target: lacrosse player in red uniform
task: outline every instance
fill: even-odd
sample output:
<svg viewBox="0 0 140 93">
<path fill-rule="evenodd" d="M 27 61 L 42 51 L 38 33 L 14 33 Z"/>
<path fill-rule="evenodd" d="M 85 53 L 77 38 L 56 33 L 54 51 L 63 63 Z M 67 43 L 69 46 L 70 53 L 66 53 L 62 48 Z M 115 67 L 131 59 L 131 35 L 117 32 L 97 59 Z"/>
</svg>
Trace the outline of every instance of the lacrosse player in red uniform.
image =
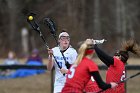
<svg viewBox="0 0 140 93">
<path fill-rule="evenodd" d="M 85 87 L 85 86 L 91 78 L 91 76 L 93 76 L 95 80 L 101 89 L 105 90 L 105 89 L 109 88 L 113 88 L 117 86 L 117 84 L 113 82 L 111 82 L 108 84 L 104 83 L 100 76 L 99 72 L 98 71 L 98 67 L 92 59 L 94 52 L 94 46 L 93 41 L 92 39 L 88 39 L 80 46 L 79 51 L 79 53 L 77 58 L 73 65 L 70 68 L 67 74 L 67 78 L 65 84 L 65 85 L 62 90 L 62 93 L 83 93 L 83 91 Z"/>
<path fill-rule="evenodd" d="M 94 48 L 98 56 L 103 63 L 108 66 L 108 69 L 106 75 L 106 83 L 114 82 L 118 83 L 117 82 L 123 81 L 126 77 L 125 68 L 125 64 L 126 64 L 129 57 L 128 51 L 132 52 L 133 53 L 138 55 L 140 51 L 140 49 L 136 42 L 132 39 L 129 40 L 122 43 L 122 49 L 121 49 L 115 53 L 113 57 L 112 57 L 105 53 L 100 49 L 99 49 L 95 43 Z M 123 87 L 125 87 L 124 83 L 120 83 L 122 84 L 119 84 L 116 88 L 112 89 L 111 88 L 106 90 L 105 93 L 125 93 L 125 88 Z"/>
</svg>

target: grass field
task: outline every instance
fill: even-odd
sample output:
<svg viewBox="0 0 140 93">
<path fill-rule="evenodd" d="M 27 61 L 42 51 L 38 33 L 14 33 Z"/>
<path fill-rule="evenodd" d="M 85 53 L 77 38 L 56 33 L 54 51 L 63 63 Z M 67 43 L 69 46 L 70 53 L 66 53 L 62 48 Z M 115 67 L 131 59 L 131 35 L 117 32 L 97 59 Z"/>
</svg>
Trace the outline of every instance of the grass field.
<svg viewBox="0 0 140 93">
<path fill-rule="evenodd" d="M 46 72 L 45 74 L 44 74 L 33 76 L 28 77 L 24 78 L 11 79 L 7 80 L 0 80 L 0 93 L 51 93 L 51 73 L 47 71 Z M 140 91 L 140 76 L 134 78 L 129 80 L 126 84 L 127 88 L 127 93 L 139 93 Z M 138 59 L 131 59 L 129 63 L 131 64 L 135 64 L 133 63 L 140 65 L 140 60 Z M 132 70 L 131 71 L 127 71 L 127 76 L 130 76 L 140 71 L 136 71 Z M 101 71 L 101 74 L 104 79 L 105 77 L 105 71 Z M 97 63 L 100 60 L 96 60 Z"/>
</svg>

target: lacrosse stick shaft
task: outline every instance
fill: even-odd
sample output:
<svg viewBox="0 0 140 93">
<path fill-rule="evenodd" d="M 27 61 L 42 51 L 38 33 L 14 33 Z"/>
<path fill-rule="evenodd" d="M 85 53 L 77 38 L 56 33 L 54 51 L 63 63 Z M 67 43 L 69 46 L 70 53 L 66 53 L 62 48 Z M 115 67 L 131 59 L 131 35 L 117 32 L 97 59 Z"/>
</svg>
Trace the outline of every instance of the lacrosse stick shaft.
<svg viewBox="0 0 140 93">
<path fill-rule="evenodd" d="M 32 21 L 28 20 L 27 21 L 35 31 L 37 31 L 45 44 L 45 45 L 47 48 L 48 50 L 49 48 L 49 47 L 42 33 L 41 32 L 39 27 L 37 23 L 33 20 Z M 53 56 L 56 63 L 60 69 L 62 68 L 57 61 L 54 55 Z"/>
<path fill-rule="evenodd" d="M 40 36 L 45 44 L 45 45 L 47 48 L 48 50 L 49 48 L 49 47 L 46 42 L 46 41 L 41 32 L 40 31 Z M 62 68 L 58 63 L 53 53 L 52 56 L 53 56 L 55 61 L 60 69 Z"/>
<path fill-rule="evenodd" d="M 140 75 L 140 72 L 137 73 L 129 77 L 128 77 L 125 79 L 124 80 L 117 83 L 118 84 L 126 82 L 127 80 L 131 79 L 139 75 Z M 100 93 L 106 90 L 101 90 L 95 93 Z M 107 90 L 107 89 L 106 89 Z"/>
<path fill-rule="evenodd" d="M 122 81 L 118 82 L 118 84 L 126 82 L 126 81 L 139 75 L 140 75 L 140 72 L 137 73 L 131 76 L 126 78 Z"/>
</svg>

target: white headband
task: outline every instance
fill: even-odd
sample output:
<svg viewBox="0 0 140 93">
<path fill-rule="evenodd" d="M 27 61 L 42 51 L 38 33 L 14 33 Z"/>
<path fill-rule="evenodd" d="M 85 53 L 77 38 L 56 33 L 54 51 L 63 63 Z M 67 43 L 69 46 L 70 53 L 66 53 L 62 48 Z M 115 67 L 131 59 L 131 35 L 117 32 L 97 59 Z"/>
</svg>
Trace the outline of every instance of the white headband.
<svg viewBox="0 0 140 93">
<path fill-rule="evenodd" d="M 59 34 L 59 38 L 63 36 L 68 36 L 70 35 L 66 32 L 63 32 Z"/>
</svg>

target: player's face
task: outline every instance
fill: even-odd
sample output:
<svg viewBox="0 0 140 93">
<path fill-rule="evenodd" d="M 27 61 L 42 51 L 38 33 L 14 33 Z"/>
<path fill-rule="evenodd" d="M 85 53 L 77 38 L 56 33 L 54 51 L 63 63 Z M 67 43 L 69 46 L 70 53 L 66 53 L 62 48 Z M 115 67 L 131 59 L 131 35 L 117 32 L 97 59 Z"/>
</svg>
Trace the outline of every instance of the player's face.
<svg viewBox="0 0 140 93">
<path fill-rule="evenodd" d="M 70 37 L 68 36 L 62 36 L 61 38 L 60 36 L 59 43 L 61 48 L 64 49 L 68 48 L 70 43 Z"/>
<path fill-rule="evenodd" d="M 121 59 L 121 55 L 120 55 L 119 51 L 115 51 L 117 52 L 113 55 L 118 59 Z"/>
<path fill-rule="evenodd" d="M 14 53 L 13 52 L 9 52 L 8 54 L 8 58 L 11 59 L 15 58 L 14 57 Z"/>
<path fill-rule="evenodd" d="M 113 56 L 116 58 L 120 60 L 121 60 L 119 56 Z"/>
</svg>

